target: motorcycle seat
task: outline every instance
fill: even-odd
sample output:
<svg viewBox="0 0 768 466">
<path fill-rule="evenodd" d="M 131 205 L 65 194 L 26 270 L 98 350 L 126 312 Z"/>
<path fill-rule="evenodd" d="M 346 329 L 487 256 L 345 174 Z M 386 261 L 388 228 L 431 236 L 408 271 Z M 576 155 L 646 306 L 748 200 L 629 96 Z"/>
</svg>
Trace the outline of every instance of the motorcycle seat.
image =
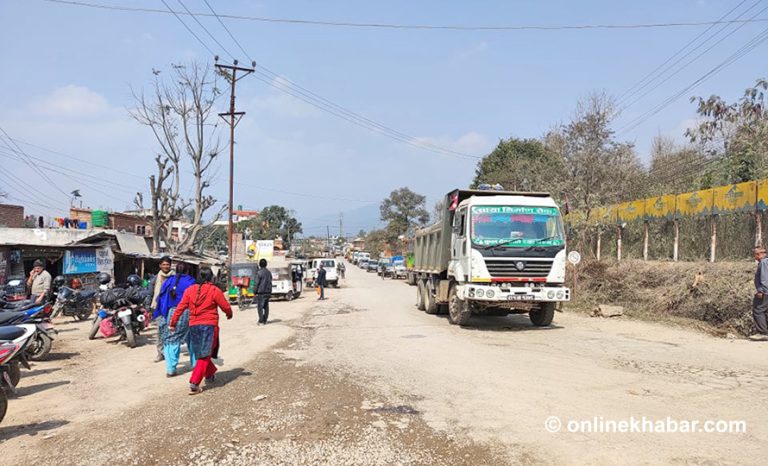
<svg viewBox="0 0 768 466">
<path fill-rule="evenodd" d="M 90 290 L 88 291 L 83 291 L 79 292 L 78 296 L 78 300 L 86 300 L 91 298 L 97 294 L 99 290 Z"/>
<path fill-rule="evenodd" d="M 11 341 L 24 335 L 26 332 L 24 328 L 16 326 L 8 326 L 4 327 L 0 327 L 0 341 Z"/>
<path fill-rule="evenodd" d="M 13 325 L 14 323 L 21 322 L 27 318 L 26 312 L 21 311 L 13 312 L 7 311 L 5 312 L 0 312 L 0 326 L 4 326 Z"/>
<path fill-rule="evenodd" d="M 25 300 L 5 302 L 3 305 L 4 310 L 5 309 L 14 310 L 19 310 L 20 308 L 29 306 L 29 305 L 34 303 L 33 301 L 29 299 L 25 299 Z"/>
</svg>

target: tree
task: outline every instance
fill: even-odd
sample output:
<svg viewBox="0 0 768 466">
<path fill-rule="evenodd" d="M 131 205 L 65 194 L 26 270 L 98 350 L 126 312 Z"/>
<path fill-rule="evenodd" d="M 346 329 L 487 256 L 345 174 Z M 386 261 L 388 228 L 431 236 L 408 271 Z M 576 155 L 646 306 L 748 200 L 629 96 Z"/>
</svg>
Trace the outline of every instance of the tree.
<svg viewBox="0 0 768 466">
<path fill-rule="evenodd" d="M 435 223 L 441 220 L 443 216 L 446 209 L 445 200 L 441 198 L 440 200 L 436 201 L 433 206 L 433 210 L 432 212 L 430 221 Z"/>
<path fill-rule="evenodd" d="M 238 231 L 250 230 L 252 239 L 269 239 L 282 238 L 286 248 L 290 248 L 294 236 L 298 233 L 303 233 L 302 224 L 294 217 L 294 213 L 282 206 L 274 205 L 270 205 L 261 210 L 257 216 L 246 221 L 238 223 Z"/>
<path fill-rule="evenodd" d="M 372 257 L 377 257 L 381 254 L 389 250 L 389 232 L 385 230 L 373 230 L 367 234 L 365 240 L 366 250 L 370 253 Z"/>
<path fill-rule="evenodd" d="M 700 187 L 703 180 L 698 172 L 687 169 L 705 164 L 706 156 L 691 147 L 680 148 L 672 139 L 658 135 L 653 142 L 651 152 L 651 160 L 648 172 L 648 188 L 649 194 L 659 195 L 673 193 L 685 192 Z"/>
<path fill-rule="evenodd" d="M 193 63 L 189 65 L 172 65 L 171 77 L 167 81 L 159 77 L 160 72 L 154 72 L 155 78 L 149 94 L 132 92 L 137 106 L 128 112 L 139 123 L 150 128 L 159 146 L 159 151 L 155 158 L 157 173 L 149 177 L 150 204 L 146 208 L 142 193 L 137 193 L 135 203 L 152 229 L 153 239 L 153 252 L 159 252 L 161 242 L 165 242 L 172 251 L 183 252 L 191 250 L 204 226 L 204 216 L 217 201 L 206 192 L 210 185 L 209 173 L 212 164 L 220 152 L 221 146 L 215 135 L 215 127 L 209 120 L 217 117 L 213 106 L 221 92 L 216 86 L 216 79 L 209 66 Z M 182 168 L 190 167 L 192 174 L 192 197 L 186 200 L 181 196 L 182 180 Z M 185 212 L 189 222 L 185 235 L 177 241 L 172 241 L 172 223 L 185 218 Z M 213 220 L 219 219 L 222 211 L 218 211 Z"/>
<path fill-rule="evenodd" d="M 547 147 L 542 141 L 534 139 L 522 139 L 511 138 L 500 140 L 496 148 L 479 162 L 471 187 L 476 188 L 481 184 L 501 184 L 505 189 L 517 191 L 557 191 L 561 183 L 561 175 L 563 171 L 563 160 L 558 156 L 557 152 Z"/>
<path fill-rule="evenodd" d="M 611 125 L 617 114 L 616 107 L 613 99 L 603 93 L 589 95 L 588 99 L 578 102 L 575 114 L 570 123 L 549 133 L 545 138 L 552 151 L 562 155 L 565 171 L 562 181 L 562 191 L 568 195 L 573 207 L 584 210 L 588 214 L 596 207 L 615 203 L 620 201 L 640 198 L 646 194 L 646 175 L 631 143 L 616 141 Z"/>
<path fill-rule="evenodd" d="M 718 96 L 713 95 L 706 99 L 699 97 L 692 98 L 692 102 L 697 102 L 697 112 L 703 121 L 695 128 L 687 130 L 686 134 L 692 142 L 700 145 L 711 157 L 711 163 L 706 165 L 715 183 L 733 183 L 758 179 L 768 175 L 768 110 L 766 106 L 766 90 L 768 90 L 768 79 L 758 79 L 753 87 L 747 88 L 739 101 L 734 103 L 728 103 Z"/>
<path fill-rule="evenodd" d="M 396 240 L 413 226 L 424 225 L 429 219 L 429 214 L 425 207 L 426 197 L 416 193 L 405 187 L 394 190 L 391 192 L 389 197 L 383 200 L 380 206 L 380 217 L 382 221 L 388 222 L 386 229 L 387 234 L 390 241 Z"/>
</svg>

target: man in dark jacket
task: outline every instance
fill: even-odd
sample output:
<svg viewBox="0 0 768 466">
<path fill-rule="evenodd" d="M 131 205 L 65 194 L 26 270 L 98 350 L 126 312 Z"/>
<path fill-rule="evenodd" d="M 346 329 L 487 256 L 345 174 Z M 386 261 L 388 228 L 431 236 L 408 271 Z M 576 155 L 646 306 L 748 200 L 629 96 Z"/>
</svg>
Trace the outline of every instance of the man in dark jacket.
<svg viewBox="0 0 768 466">
<path fill-rule="evenodd" d="M 752 313 L 755 327 L 758 333 L 751 337 L 753 340 L 768 341 L 768 319 L 765 317 L 768 312 L 768 257 L 766 257 L 766 250 L 761 247 L 756 247 L 753 251 L 754 257 L 758 264 L 755 275 L 754 282 L 756 292 L 753 299 Z"/>
<path fill-rule="evenodd" d="M 254 284 L 254 294 L 256 295 L 257 303 L 257 307 L 259 318 L 258 325 L 265 325 L 267 322 L 269 314 L 269 300 L 272 290 L 272 274 L 267 268 L 267 260 L 262 258 L 259 262 L 260 269 L 257 271 Z"/>
<path fill-rule="evenodd" d="M 324 290 L 327 285 L 326 275 L 326 271 L 321 261 L 316 272 L 316 277 L 315 281 L 316 285 L 320 287 L 320 296 L 317 300 L 325 300 Z"/>
</svg>

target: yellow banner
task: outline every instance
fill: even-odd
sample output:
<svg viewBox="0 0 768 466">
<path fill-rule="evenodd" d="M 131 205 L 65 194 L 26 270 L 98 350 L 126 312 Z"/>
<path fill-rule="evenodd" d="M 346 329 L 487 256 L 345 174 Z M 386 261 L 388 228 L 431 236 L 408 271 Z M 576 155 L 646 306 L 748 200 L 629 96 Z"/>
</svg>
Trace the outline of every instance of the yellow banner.
<svg viewBox="0 0 768 466">
<path fill-rule="evenodd" d="M 578 226 L 586 223 L 586 213 L 580 209 L 575 211 L 571 211 L 564 217 L 567 223 L 574 226 Z"/>
<path fill-rule="evenodd" d="M 768 210 L 768 180 L 761 180 L 757 182 L 757 208 L 760 210 Z"/>
<path fill-rule="evenodd" d="M 645 217 L 647 220 L 662 219 L 673 219 L 675 212 L 675 206 L 676 196 L 671 194 L 657 197 L 651 198 L 645 200 Z"/>
<path fill-rule="evenodd" d="M 714 188 L 714 202 L 713 213 L 718 214 L 732 212 L 747 212 L 754 211 L 757 194 L 757 183 L 753 181 L 751 182 L 745 182 L 737 184 L 722 186 Z"/>
<path fill-rule="evenodd" d="M 618 220 L 624 222 L 645 218 L 645 200 L 638 200 L 636 201 L 631 201 L 622 203 L 618 205 Z"/>
<path fill-rule="evenodd" d="M 714 189 L 708 189 L 699 191 L 691 192 L 678 195 L 676 201 L 676 213 L 677 217 L 686 216 L 705 216 L 711 214 L 713 206 Z"/>
<path fill-rule="evenodd" d="M 600 207 L 593 210 L 595 222 L 601 224 L 615 224 L 617 220 L 617 213 L 616 206 L 612 205 L 610 206 Z"/>
</svg>

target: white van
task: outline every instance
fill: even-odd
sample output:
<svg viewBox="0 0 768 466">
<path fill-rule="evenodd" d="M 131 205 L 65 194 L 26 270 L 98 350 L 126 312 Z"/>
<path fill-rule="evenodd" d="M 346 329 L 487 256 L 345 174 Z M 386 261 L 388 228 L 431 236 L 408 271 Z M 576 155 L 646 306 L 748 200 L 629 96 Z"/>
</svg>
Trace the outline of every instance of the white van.
<svg viewBox="0 0 768 466">
<path fill-rule="evenodd" d="M 321 263 L 326 271 L 326 280 L 329 286 L 332 286 L 338 289 L 339 283 L 336 259 L 326 258 L 316 258 L 308 261 L 308 269 L 304 280 L 309 284 L 314 283 L 317 269 Z"/>
</svg>

